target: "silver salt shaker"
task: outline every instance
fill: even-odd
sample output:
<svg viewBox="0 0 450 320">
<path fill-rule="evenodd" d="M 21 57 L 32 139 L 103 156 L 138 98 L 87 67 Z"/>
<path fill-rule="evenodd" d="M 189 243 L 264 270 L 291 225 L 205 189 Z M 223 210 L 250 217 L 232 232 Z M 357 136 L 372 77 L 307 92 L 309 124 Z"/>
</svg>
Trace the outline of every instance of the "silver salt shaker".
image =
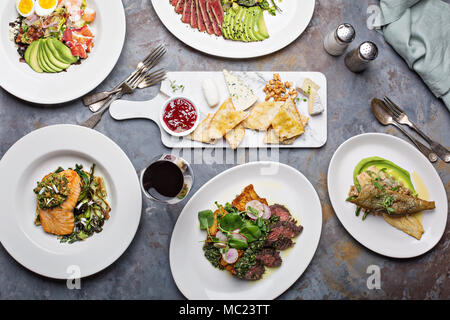
<svg viewBox="0 0 450 320">
<path fill-rule="evenodd" d="M 339 25 L 336 29 L 332 30 L 324 39 L 324 48 L 330 55 L 337 56 L 342 55 L 345 51 L 349 45 L 355 38 L 356 33 L 352 25 L 347 23 L 344 23 Z"/>
<path fill-rule="evenodd" d="M 364 70 L 368 67 L 369 63 L 377 58 L 378 54 L 378 49 L 375 43 L 369 41 L 365 41 L 358 47 L 348 53 L 345 57 L 345 63 L 348 68 L 353 72 L 360 72 Z"/>
</svg>

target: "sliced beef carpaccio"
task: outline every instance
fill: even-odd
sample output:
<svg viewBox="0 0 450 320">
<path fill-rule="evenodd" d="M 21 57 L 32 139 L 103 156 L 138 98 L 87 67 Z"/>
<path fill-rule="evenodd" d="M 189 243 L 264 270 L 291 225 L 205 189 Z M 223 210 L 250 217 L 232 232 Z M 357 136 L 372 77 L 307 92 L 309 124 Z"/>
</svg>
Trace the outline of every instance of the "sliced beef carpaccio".
<svg viewBox="0 0 450 320">
<path fill-rule="evenodd" d="M 175 6 L 175 12 L 179 14 L 182 14 L 184 10 L 186 0 L 178 0 L 178 1 Z"/>
<path fill-rule="evenodd" d="M 205 25 L 206 32 L 209 34 L 214 34 L 214 31 L 212 23 L 210 20 L 207 10 L 207 0 L 199 0 L 199 4 L 200 8 L 201 16 Z"/>
<path fill-rule="evenodd" d="M 191 23 L 192 7 L 192 0 L 186 0 L 185 2 L 183 11 L 182 16 L 182 22 L 190 24 Z"/>
<path fill-rule="evenodd" d="M 196 6 L 197 25 L 198 30 L 201 32 L 207 31 L 206 30 L 206 28 L 201 11 L 200 4 L 200 0 L 195 0 Z"/>
<path fill-rule="evenodd" d="M 197 1 L 193 0 L 191 2 L 191 15 L 190 24 L 192 28 L 197 29 L 198 27 L 198 26 L 197 7 L 196 2 Z"/>
<path fill-rule="evenodd" d="M 212 12 L 213 13 L 216 20 L 220 27 L 221 26 L 222 26 L 224 19 L 224 13 L 222 5 L 220 0 L 209 0 L 209 5 Z"/>
<path fill-rule="evenodd" d="M 256 259 L 262 262 L 265 266 L 270 267 L 278 267 L 282 264 L 282 260 L 279 252 L 272 248 L 265 248 L 257 255 Z"/>
<path fill-rule="evenodd" d="M 206 4 L 207 14 L 211 22 L 214 32 L 214 34 L 218 36 L 222 36 L 222 25 L 218 20 L 216 17 L 215 12 L 218 9 L 212 9 L 217 7 L 218 4 L 221 8 L 220 0 L 206 0 Z"/>
<path fill-rule="evenodd" d="M 255 265 L 248 270 L 244 277 L 247 280 L 255 281 L 261 279 L 265 271 L 264 265 L 260 262 L 257 262 Z"/>
</svg>

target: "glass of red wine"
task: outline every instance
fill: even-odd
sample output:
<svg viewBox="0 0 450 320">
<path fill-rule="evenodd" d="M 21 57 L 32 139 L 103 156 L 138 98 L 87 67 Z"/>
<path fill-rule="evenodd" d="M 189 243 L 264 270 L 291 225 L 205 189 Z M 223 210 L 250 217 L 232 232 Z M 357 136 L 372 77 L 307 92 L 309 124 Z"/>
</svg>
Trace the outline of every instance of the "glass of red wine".
<svg viewBox="0 0 450 320">
<path fill-rule="evenodd" d="M 154 158 L 149 166 L 142 171 L 140 177 L 141 188 L 145 196 L 150 199 L 159 202 L 170 204 L 174 204 L 183 200 L 188 194 L 193 185 L 194 179 L 193 171 L 189 164 L 183 159 L 174 155 L 164 154 Z"/>
</svg>

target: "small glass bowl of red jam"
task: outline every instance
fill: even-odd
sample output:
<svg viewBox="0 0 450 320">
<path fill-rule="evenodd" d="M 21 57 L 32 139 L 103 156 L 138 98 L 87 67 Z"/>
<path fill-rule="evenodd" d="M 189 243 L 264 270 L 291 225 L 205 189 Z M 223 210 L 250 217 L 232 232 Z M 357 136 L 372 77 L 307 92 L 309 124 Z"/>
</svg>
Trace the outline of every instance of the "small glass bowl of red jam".
<svg viewBox="0 0 450 320">
<path fill-rule="evenodd" d="M 173 97 L 166 101 L 163 106 L 160 117 L 161 124 L 165 131 L 170 134 L 177 137 L 186 136 L 193 132 L 200 122 L 200 116 L 196 104 L 189 98 L 178 96 L 180 97 Z"/>
</svg>

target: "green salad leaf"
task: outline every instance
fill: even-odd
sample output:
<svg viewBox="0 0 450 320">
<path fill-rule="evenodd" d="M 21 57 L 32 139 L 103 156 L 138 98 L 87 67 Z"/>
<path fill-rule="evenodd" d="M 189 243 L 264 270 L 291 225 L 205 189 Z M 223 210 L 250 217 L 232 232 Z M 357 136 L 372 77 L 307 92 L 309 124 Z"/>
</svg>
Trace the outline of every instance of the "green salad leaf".
<svg viewBox="0 0 450 320">
<path fill-rule="evenodd" d="M 198 219 L 200 223 L 200 228 L 201 230 L 205 230 L 211 227 L 214 223 L 214 214 L 212 210 L 203 210 L 205 211 L 200 211 L 198 214 Z"/>
</svg>

